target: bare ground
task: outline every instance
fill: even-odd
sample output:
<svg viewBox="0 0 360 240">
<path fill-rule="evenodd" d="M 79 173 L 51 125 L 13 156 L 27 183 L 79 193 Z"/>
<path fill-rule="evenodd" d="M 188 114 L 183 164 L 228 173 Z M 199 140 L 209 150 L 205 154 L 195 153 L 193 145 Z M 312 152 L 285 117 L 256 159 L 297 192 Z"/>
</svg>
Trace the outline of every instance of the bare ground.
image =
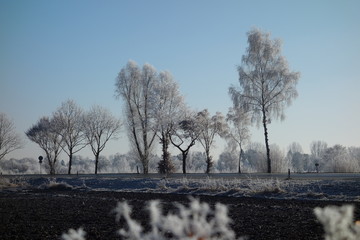
<svg viewBox="0 0 360 240">
<path fill-rule="evenodd" d="M 149 217 L 145 207 L 148 200 L 160 199 L 166 213 L 170 210 L 175 211 L 174 202 L 178 202 L 187 205 L 190 197 L 186 195 L 143 193 L 107 192 L 69 190 L 32 190 L 27 192 L 11 191 L 0 192 L 0 239 L 60 239 L 61 234 L 65 232 L 70 228 L 77 228 L 82 227 L 87 232 L 86 239 L 121 239 L 115 232 L 120 228 L 120 224 L 115 222 L 115 216 L 112 212 L 118 201 L 127 201 L 134 207 L 133 217 L 146 226 Z M 196 196 L 202 201 L 206 202 L 213 208 L 217 202 L 227 205 L 229 209 L 229 215 L 233 222 L 232 226 L 238 237 L 246 236 L 250 239 L 322 239 L 323 232 L 322 227 L 317 221 L 313 213 L 315 207 L 323 207 L 329 205 L 342 205 L 346 202 L 314 201 L 288 200 L 281 200 L 258 198 L 240 198 L 205 196 Z M 353 203 L 356 209 L 355 215 L 356 219 L 360 219 L 360 202 Z"/>
</svg>

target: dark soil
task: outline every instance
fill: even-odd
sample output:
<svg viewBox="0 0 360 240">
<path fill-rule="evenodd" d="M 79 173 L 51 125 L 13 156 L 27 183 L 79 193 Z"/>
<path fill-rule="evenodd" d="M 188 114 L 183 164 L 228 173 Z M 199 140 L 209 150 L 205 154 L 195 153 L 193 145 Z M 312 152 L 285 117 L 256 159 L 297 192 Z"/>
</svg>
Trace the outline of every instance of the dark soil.
<svg viewBox="0 0 360 240">
<path fill-rule="evenodd" d="M 87 232 L 86 239 L 120 239 L 116 232 L 120 228 L 120 224 L 115 222 L 115 214 L 111 212 L 116 206 L 117 202 L 127 200 L 129 204 L 133 206 L 133 217 L 146 226 L 149 217 L 145 207 L 147 200 L 160 199 L 165 212 L 176 209 L 172 204 L 178 202 L 186 206 L 189 202 L 189 196 L 183 195 L 142 193 L 77 191 L 65 190 L 37 190 L 28 192 L 0 192 L 0 239 L 60 239 L 61 234 L 72 228 L 76 229 L 82 227 Z M 229 209 L 229 215 L 233 222 L 232 226 L 238 237 L 246 236 L 250 239 L 322 239 L 323 232 L 322 227 L 317 221 L 312 211 L 316 206 L 323 207 L 329 205 L 343 205 L 343 202 L 285 200 L 250 198 L 215 197 L 211 196 L 197 196 L 200 200 L 206 202 L 213 208 L 217 202 L 227 205 Z M 356 206 L 355 218 L 360 220 L 360 203 L 352 203 Z"/>
</svg>

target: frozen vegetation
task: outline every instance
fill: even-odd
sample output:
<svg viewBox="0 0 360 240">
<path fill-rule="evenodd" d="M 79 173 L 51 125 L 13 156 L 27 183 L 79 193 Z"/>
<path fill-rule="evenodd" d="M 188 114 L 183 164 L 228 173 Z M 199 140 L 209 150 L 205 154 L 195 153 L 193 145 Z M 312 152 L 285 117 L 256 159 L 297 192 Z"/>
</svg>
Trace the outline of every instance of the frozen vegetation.
<svg viewBox="0 0 360 240">
<path fill-rule="evenodd" d="M 291 179 L 291 180 L 271 178 L 214 178 L 209 177 L 203 178 L 193 178 L 189 177 L 177 178 L 131 178 L 103 177 L 99 178 L 93 177 L 79 177 L 72 178 L 26 178 L 18 177 L 9 179 L 4 177 L 0 177 L 0 189 L 4 188 L 20 186 L 21 188 L 58 189 L 62 189 L 66 190 L 75 189 L 85 191 L 91 190 L 96 191 L 115 191 L 153 193 L 170 193 L 174 194 L 199 195 L 241 197 L 252 197 L 282 199 L 335 200 L 344 201 L 360 201 L 360 181 L 355 179 L 339 180 L 334 180 L 326 179 L 322 180 L 300 179 Z"/>
<path fill-rule="evenodd" d="M 100 177 L 29 178 L 23 177 L 10 178 L 2 176 L 0 180 L 0 188 L 4 192 L 8 189 L 21 191 L 30 189 L 57 190 L 98 191 L 113 191 L 184 194 L 195 196 L 200 195 L 244 197 L 287 199 L 292 200 L 297 199 L 326 200 L 351 201 L 360 201 L 360 184 L 358 180 L 319 180 L 262 178 L 233 179 L 219 178 L 132 178 Z M 192 197 L 190 203 L 185 205 L 176 204 L 178 211 L 164 211 L 159 201 L 149 201 L 147 207 L 149 215 L 149 228 L 145 228 L 136 220 L 132 218 L 132 207 L 126 202 L 119 202 L 114 211 L 117 221 L 121 223 L 118 232 L 119 237 L 130 240 L 151 239 L 191 239 L 195 240 L 216 239 L 235 239 L 235 233 L 230 227 L 231 220 L 228 215 L 229 206 L 218 204 L 212 210 L 207 203 L 202 203 Z M 328 240 L 353 239 L 359 239 L 360 229 L 359 222 L 354 222 L 353 216 L 354 208 L 350 205 L 339 207 L 314 208 L 314 213 L 325 229 L 324 239 Z M 80 228 L 78 229 L 70 229 L 60 237 L 65 240 L 81 240 L 86 239 L 86 229 Z"/>
</svg>

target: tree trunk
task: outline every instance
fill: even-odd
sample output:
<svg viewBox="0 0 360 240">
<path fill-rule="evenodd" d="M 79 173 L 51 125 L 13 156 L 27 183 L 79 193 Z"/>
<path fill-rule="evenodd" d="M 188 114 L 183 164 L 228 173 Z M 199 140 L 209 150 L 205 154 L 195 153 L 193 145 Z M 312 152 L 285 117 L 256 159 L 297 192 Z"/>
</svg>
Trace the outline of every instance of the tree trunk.
<svg viewBox="0 0 360 240">
<path fill-rule="evenodd" d="M 213 164 L 212 159 L 212 157 L 210 155 L 210 151 L 208 150 L 206 150 L 207 166 L 206 173 L 209 174 Z"/>
<path fill-rule="evenodd" d="M 71 173 L 72 163 L 72 159 L 73 155 L 72 150 L 70 150 L 69 155 L 69 161 L 68 172 L 69 176 Z"/>
<path fill-rule="evenodd" d="M 241 147 L 240 148 L 239 159 L 238 168 L 238 172 L 240 175 L 241 171 L 241 161 L 243 153 L 243 151 Z"/>
<path fill-rule="evenodd" d="M 163 174 L 165 174 L 173 172 L 174 168 L 171 161 L 170 157 L 170 153 L 168 151 L 168 147 L 170 142 L 168 134 L 165 132 L 166 133 L 162 133 L 161 144 L 162 142 L 162 153 L 163 151 L 162 159 L 159 163 L 158 168 L 159 172 Z"/>
<path fill-rule="evenodd" d="M 45 151 L 47 158 L 49 166 L 50 170 L 49 168 L 50 172 L 49 170 L 50 175 L 55 175 L 55 168 L 54 164 L 55 165 L 53 161 L 52 162 L 52 158 L 51 154 L 46 151 Z"/>
<path fill-rule="evenodd" d="M 182 165 L 183 170 L 183 174 L 186 174 L 186 161 L 188 153 L 188 151 L 182 151 L 182 157 L 183 167 Z"/>
<path fill-rule="evenodd" d="M 267 124 L 267 120 L 265 110 L 263 110 L 263 124 L 264 130 L 265 142 L 267 154 L 267 172 L 270 173 L 272 172 L 271 167 L 270 150 L 268 140 L 268 135 Z"/>
<path fill-rule="evenodd" d="M 148 162 L 145 161 L 147 160 L 142 159 L 141 162 L 142 162 L 143 170 L 143 174 L 148 174 Z"/>
<path fill-rule="evenodd" d="M 95 174 L 97 174 L 98 168 L 99 154 L 98 152 L 95 156 Z"/>
</svg>

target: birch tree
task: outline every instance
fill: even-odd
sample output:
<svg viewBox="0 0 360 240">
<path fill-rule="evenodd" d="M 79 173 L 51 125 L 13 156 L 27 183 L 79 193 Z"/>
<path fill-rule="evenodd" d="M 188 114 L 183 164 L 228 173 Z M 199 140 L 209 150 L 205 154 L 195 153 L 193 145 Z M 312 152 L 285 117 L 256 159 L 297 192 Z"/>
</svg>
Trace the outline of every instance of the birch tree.
<svg viewBox="0 0 360 240">
<path fill-rule="evenodd" d="M 227 131 L 227 125 L 224 116 L 219 112 L 218 111 L 215 115 L 211 116 L 207 109 L 204 110 L 198 113 L 199 120 L 201 125 L 201 131 L 200 135 L 199 140 L 205 151 L 206 157 L 206 165 L 207 163 L 206 173 L 210 173 L 213 163 L 212 157 L 210 152 L 212 145 L 213 147 L 214 141 L 216 136 L 224 137 L 226 135 Z"/>
<path fill-rule="evenodd" d="M 0 161 L 6 155 L 18 149 L 22 148 L 23 144 L 20 137 L 15 131 L 14 123 L 3 113 L 0 113 Z"/>
<path fill-rule="evenodd" d="M 267 172 L 271 174 L 271 166 L 270 151 L 268 133 L 268 124 L 270 124 L 272 119 L 277 119 L 284 120 L 285 116 L 284 112 L 285 108 L 291 104 L 298 94 L 296 88 L 300 74 L 297 72 L 291 72 L 286 59 L 281 54 L 281 41 L 277 39 L 271 41 L 269 33 L 264 33 L 257 29 L 254 29 L 248 32 L 248 47 L 246 50 L 246 54 L 242 56 L 242 60 L 241 64 L 238 68 L 240 88 L 232 86 L 228 89 L 235 108 L 243 106 L 252 112 L 252 119 L 258 126 L 262 123 L 264 131 L 265 142 L 267 155 Z"/>
<path fill-rule="evenodd" d="M 107 142 L 111 139 L 116 139 L 120 131 L 122 125 L 121 121 L 113 116 L 110 111 L 100 106 L 93 106 L 87 114 L 86 112 L 83 122 L 83 130 L 88 142 L 95 157 L 95 174 L 97 174 L 100 153 L 104 150 Z"/>
<path fill-rule="evenodd" d="M 87 144 L 86 137 L 84 133 L 82 128 L 83 114 L 83 110 L 72 100 L 68 100 L 65 102 L 63 102 L 53 116 L 53 120 L 56 126 L 57 133 L 61 136 L 64 143 L 63 145 L 63 151 L 68 155 L 69 159 L 68 170 L 68 174 L 71 174 L 72 163 L 73 155 L 83 149 Z"/>
<path fill-rule="evenodd" d="M 62 146 L 63 142 L 61 137 L 55 129 L 55 125 L 53 120 L 47 117 L 43 117 L 26 132 L 27 137 L 32 141 L 39 145 L 39 146 L 45 153 L 47 162 L 50 170 L 49 174 L 54 175 L 56 172 L 56 166 L 58 158 L 62 150 Z"/>
<path fill-rule="evenodd" d="M 154 119 L 151 110 L 149 99 L 153 91 L 155 82 L 157 81 L 156 70 L 151 65 L 145 64 L 141 70 L 134 61 L 129 61 L 125 67 L 121 69 L 116 79 L 115 88 L 116 86 L 115 92 L 117 97 L 121 97 L 123 99 L 127 122 L 127 126 L 128 134 L 132 149 L 136 152 L 138 160 L 142 163 L 144 173 L 147 174 L 149 169 L 149 161 L 151 154 L 153 145 L 156 135 L 156 128 Z"/>
</svg>

